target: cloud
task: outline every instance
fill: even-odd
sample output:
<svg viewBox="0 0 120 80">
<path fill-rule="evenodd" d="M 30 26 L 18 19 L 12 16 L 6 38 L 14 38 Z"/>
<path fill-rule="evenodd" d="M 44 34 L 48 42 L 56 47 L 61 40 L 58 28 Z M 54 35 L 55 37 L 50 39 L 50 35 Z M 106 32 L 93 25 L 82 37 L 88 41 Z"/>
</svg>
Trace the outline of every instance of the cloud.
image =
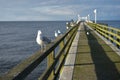
<svg viewBox="0 0 120 80">
<path fill-rule="evenodd" d="M 55 6 L 45 6 L 32 8 L 32 10 L 36 11 L 40 13 L 43 13 L 49 15 L 74 15 L 74 12 L 70 6 L 59 6 L 53 5 Z"/>
<path fill-rule="evenodd" d="M 0 0 L 0 18 L 1 22 L 3 20 L 57 20 L 68 20 L 72 18 L 76 18 L 77 20 L 77 14 L 80 14 L 80 16 L 84 16 L 83 17 L 89 14 L 90 14 L 92 20 L 94 17 L 93 9 L 97 9 L 98 13 L 98 19 L 104 19 L 109 17 L 109 19 L 113 17 L 119 18 L 120 17 L 119 13 L 120 15 L 120 1 L 106 0 L 83 0 L 85 1 L 79 0 L 11 0 L 13 1 L 7 0 Z"/>
</svg>

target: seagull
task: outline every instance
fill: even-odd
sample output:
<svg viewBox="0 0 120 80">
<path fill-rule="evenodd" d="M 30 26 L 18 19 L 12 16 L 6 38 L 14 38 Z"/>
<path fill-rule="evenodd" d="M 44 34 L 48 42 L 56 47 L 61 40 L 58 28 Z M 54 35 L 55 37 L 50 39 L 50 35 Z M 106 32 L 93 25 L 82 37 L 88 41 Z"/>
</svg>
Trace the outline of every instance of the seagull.
<svg viewBox="0 0 120 80">
<path fill-rule="evenodd" d="M 85 33 L 88 35 L 89 35 L 89 32 Z"/>
<path fill-rule="evenodd" d="M 66 22 L 66 29 L 69 29 L 68 24 L 70 23 Z"/>
<path fill-rule="evenodd" d="M 44 43 L 42 39 L 42 34 L 41 30 L 38 30 L 36 41 L 39 46 L 40 44 L 41 49 L 43 49 L 44 45 L 43 47 Z"/>
<path fill-rule="evenodd" d="M 61 33 L 60 29 L 59 31 L 58 29 L 58 35 L 62 34 Z"/>
<path fill-rule="evenodd" d="M 58 37 L 58 34 L 55 30 L 55 37 Z"/>
<path fill-rule="evenodd" d="M 51 42 L 51 40 L 44 36 L 42 36 L 42 34 L 41 30 L 38 30 L 36 41 L 39 46 L 40 44 L 41 49 L 44 49 L 46 45 L 44 44 L 47 44 Z"/>
<path fill-rule="evenodd" d="M 69 29 L 68 25 L 67 27 L 66 25 L 66 29 Z"/>
</svg>

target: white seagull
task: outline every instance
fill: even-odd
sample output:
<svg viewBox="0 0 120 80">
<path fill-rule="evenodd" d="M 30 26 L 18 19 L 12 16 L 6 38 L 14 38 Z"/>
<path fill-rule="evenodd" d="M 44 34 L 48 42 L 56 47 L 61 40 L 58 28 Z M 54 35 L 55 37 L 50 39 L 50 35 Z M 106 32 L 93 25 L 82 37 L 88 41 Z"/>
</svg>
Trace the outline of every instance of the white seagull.
<svg viewBox="0 0 120 80">
<path fill-rule="evenodd" d="M 42 34 L 41 30 L 38 30 L 36 41 L 39 46 L 40 44 L 41 49 L 44 49 L 45 48 L 45 44 L 50 43 L 52 41 L 46 37 L 43 37 Z"/>
<path fill-rule="evenodd" d="M 66 29 L 69 29 L 68 24 L 70 23 L 66 22 Z"/>
<path fill-rule="evenodd" d="M 89 32 L 85 33 L 88 35 L 89 35 Z"/>
<path fill-rule="evenodd" d="M 40 44 L 41 49 L 43 49 L 44 45 L 44 43 L 42 39 L 42 34 L 41 30 L 38 30 L 36 41 L 39 46 Z"/>
<path fill-rule="evenodd" d="M 58 34 L 55 30 L 55 37 L 58 37 Z"/>
<path fill-rule="evenodd" d="M 66 29 L 69 29 L 68 25 L 67 27 L 66 25 Z"/>
<path fill-rule="evenodd" d="M 58 34 L 61 34 L 61 32 L 62 31 L 58 30 Z"/>
</svg>

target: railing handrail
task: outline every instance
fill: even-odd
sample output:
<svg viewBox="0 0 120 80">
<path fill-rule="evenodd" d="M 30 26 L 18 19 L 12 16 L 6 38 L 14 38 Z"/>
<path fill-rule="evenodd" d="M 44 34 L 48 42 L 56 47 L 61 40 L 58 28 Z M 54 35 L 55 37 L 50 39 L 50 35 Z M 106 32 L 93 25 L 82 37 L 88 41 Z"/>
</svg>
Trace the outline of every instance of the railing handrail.
<svg viewBox="0 0 120 80">
<path fill-rule="evenodd" d="M 78 30 L 76 29 L 75 28 L 77 27 L 75 26 L 73 27 L 69 30 L 65 33 L 67 34 L 65 34 L 61 37 L 58 39 L 56 39 L 54 44 L 52 44 L 52 47 L 50 43 L 49 46 L 51 47 L 47 48 L 47 50 L 43 53 L 41 55 L 40 51 L 37 52 L 33 55 L 22 62 L 9 71 L 4 75 L 1 77 L 0 76 L 0 80 L 23 80 L 26 76 L 27 78 L 27 74 L 28 75 L 42 62 L 54 49 L 62 42 L 60 41 L 63 41 L 68 34 L 69 36 L 69 33 L 73 30 L 75 30 L 73 29 Z M 76 31 L 74 31 L 73 34 L 71 35 L 76 34 L 74 32 Z M 56 63 L 55 61 L 54 65 Z"/>
<path fill-rule="evenodd" d="M 114 30 L 120 32 L 120 29 L 118 28 L 114 28 L 110 26 L 109 27 L 105 25 L 98 24 L 92 23 L 93 25 L 98 26 L 109 29 Z"/>
<path fill-rule="evenodd" d="M 92 23 L 88 23 L 88 25 L 90 25 L 92 27 L 99 33 L 108 39 L 113 43 L 114 42 L 119 49 L 120 45 L 120 29 L 116 28 L 110 27 L 103 25 Z"/>
<path fill-rule="evenodd" d="M 48 77 L 45 75 L 50 75 L 50 73 L 52 70 L 52 69 L 57 63 L 59 59 L 62 54 L 59 53 L 62 53 L 64 49 L 67 45 L 69 41 L 71 38 L 72 37 L 70 37 L 67 42 L 64 46 L 65 47 L 61 50 L 60 51 L 57 56 L 55 61 L 53 63 L 47 71 L 46 69 L 46 71 L 42 77 L 41 76 L 40 80 L 44 80 L 42 79 L 47 80 Z M 74 30 L 73 34 L 75 32 Z M 74 34 L 70 35 L 73 36 L 73 35 Z M 64 36 L 64 38 L 65 38 L 65 37 Z"/>
</svg>

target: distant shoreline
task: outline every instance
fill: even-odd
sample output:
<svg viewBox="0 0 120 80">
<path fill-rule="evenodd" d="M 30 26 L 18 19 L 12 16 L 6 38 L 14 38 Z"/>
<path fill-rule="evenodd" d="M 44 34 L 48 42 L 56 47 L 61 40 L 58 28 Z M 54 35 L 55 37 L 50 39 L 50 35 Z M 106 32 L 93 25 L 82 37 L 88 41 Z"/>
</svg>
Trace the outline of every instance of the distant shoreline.
<svg viewBox="0 0 120 80">
<path fill-rule="evenodd" d="M 62 21 L 63 22 L 65 20 L 61 21 L 63 20 L 59 21 L 58 20 L 54 21 L 0 21 L 1 22 L 61 22 Z M 68 21 L 67 19 L 66 21 Z"/>
<path fill-rule="evenodd" d="M 62 21 L 71 21 L 69 20 L 50 20 L 46 21 L 48 20 L 44 21 L 46 20 L 41 21 L 43 20 L 39 21 L 35 20 L 37 21 L 32 20 L 34 21 L 30 20 L 31 21 L 23 21 L 25 20 L 21 21 L 0 21 L 1 22 L 50 22 L 59 21 L 57 22 Z M 120 20 L 97 20 L 97 22 L 104 21 L 120 21 Z M 95 20 L 90 20 L 93 21 Z"/>
</svg>

